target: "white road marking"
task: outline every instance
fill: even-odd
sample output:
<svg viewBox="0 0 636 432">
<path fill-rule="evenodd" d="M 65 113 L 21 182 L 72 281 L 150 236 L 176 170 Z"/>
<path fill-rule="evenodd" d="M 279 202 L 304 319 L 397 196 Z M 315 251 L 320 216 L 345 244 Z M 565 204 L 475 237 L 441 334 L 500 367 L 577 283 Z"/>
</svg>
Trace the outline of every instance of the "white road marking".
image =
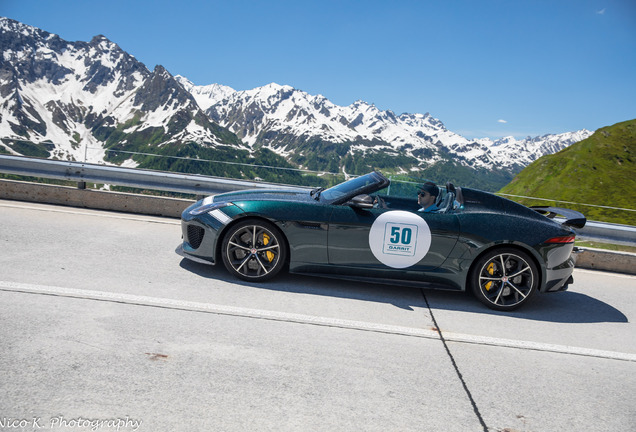
<svg viewBox="0 0 636 432">
<path fill-rule="evenodd" d="M 437 330 L 398 326 L 293 313 L 272 311 L 163 298 L 99 291 L 0 281 L 0 291 L 20 292 L 113 302 L 135 305 L 159 307 L 191 311 L 197 311 L 218 314 L 298 323 L 409 336 L 440 340 L 440 335 Z M 514 340 L 447 332 L 442 331 L 442 335 L 447 342 L 468 343 L 575 355 L 636 362 L 636 354 L 526 341 Z"/>
</svg>

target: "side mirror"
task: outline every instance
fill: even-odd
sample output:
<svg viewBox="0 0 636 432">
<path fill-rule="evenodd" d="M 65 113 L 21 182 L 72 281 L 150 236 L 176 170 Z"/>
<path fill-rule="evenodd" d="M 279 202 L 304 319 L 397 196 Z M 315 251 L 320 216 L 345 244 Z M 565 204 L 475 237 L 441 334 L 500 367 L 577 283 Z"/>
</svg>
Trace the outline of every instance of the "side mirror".
<svg viewBox="0 0 636 432">
<path fill-rule="evenodd" d="M 373 208 L 373 200 L 370 196 L 365 194 L 355 196 L 350 202 L 349 205 L 353 207 L 362 208 Z"/>
</svg>

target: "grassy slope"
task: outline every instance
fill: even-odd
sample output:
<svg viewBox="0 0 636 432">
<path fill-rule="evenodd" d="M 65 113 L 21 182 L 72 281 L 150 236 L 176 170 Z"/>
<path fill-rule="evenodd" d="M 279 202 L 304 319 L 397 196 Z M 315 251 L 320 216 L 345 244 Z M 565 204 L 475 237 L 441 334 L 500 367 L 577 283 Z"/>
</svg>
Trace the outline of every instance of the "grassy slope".
<svg viewBox="0 0 636 432">
<path fill-rule="evenodd" d="M 552 199 L 573 202 L 631 209 L 636 209 L 636 120 L 630 120 L 597 130 L 592 136 L 557 153 L 543 157 L 524 169 L 515 179 L 500 191 L 502 193 Z M 515 199 L 526 205 L 553 205 L 575 209 L 585 214 L 589 220 L 595 220 L 636 225 L 636 212 L 624 211 L 554 202 Z"/>
</svg>

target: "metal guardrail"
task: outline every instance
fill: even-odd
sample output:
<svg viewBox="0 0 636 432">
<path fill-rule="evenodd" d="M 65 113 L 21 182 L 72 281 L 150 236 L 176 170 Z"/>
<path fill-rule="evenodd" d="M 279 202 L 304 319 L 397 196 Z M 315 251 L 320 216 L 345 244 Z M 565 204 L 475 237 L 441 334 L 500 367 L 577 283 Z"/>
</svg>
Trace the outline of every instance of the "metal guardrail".
<svg viewBox="0 0 636 432">
<path fill-rule="evenodd" d="M 588 221 L 583 229 L 574 229 L 579 240 L 596 241 L 606 243 L 618 244 L 628 246 L 636 246 L 636 227 L 632 226 L 592 221 Z"/>
<path fill-rule="evenodd" d="M 10 174 L 74 181 L 80 183 L 91 182 L 150 189 L 199 195 L 208 195 L 230 191 L 260 188 L 276 189 L 305 188 L 294 186 L 252 181 L 226 179 L 192 174 L 185 174 L 120 167 L 77 162 L 40 159 L 9 155 L 0 155 L 0 172 Z M 575 230 L 580 239 L 619 244 L 631 246 L 636 246 L 636 227 L 632 226 L 588 221 L 584 228 Z"/>
<path fill-rule="evenodd" d="M 280 189 L 299 188 L 297 187 L 263 182 L 236 180 L 191 174 L 184 174 L 86 163 L 32 158 L 9 155 L 0 155 L 0 172 L 10 174 L 73 181 L 80 185 L 87 182 L 110 184 L 114 185 L 200 195 L 208 195 L 223 192 L 257 188 Z"/>
</svg>

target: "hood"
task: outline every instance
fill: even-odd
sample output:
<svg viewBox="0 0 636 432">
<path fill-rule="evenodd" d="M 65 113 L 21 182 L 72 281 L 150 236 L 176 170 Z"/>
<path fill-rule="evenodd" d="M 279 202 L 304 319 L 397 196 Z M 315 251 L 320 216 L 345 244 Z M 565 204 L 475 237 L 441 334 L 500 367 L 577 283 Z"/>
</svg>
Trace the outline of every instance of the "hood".
<svg viewBox="0 0 636 432">
<path fill-rule="evenodd" d="M 265 189 L 247 190 L 223 193 L 215 196 L 213 202 L 248 201 L 262 200 L 275 201 L 298 202 L 308 202 L 315 201 L 311 198 L 309 189 L 297 188 L 291 188 L 287 189 Z"/>
</svg>

